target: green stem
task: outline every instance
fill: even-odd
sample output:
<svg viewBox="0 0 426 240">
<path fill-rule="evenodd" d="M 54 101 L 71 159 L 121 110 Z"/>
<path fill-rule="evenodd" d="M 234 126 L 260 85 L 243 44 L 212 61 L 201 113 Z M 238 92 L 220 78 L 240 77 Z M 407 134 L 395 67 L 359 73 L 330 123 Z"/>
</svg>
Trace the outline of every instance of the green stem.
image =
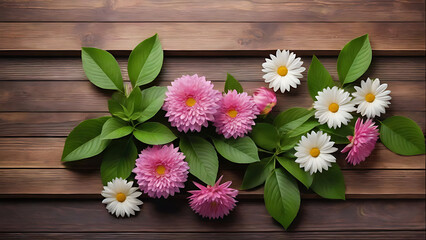
<svg viewBox="0 0 426 240">
<path fill-rule="evenodd" d="M 140 122 L 136 123 L 138 124 L 133 125 L 135 129 L 138 125 L 142 124 L 142 122 Z"/>
<path fill-rule="evenodd" d="M 274 154 L 274 152 L 269 151 L 259 148 L 258 149 L 259 152 L 263 152 L 271 154 Z"/>
</svg>

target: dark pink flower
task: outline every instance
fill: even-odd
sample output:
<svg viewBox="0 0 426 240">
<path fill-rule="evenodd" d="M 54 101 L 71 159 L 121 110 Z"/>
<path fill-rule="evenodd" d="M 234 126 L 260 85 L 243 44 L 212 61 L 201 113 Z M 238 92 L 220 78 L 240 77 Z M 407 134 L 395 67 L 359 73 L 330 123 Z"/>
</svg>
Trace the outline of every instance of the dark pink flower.
<svg viewBox="0 0 426 240">
<path fill-rule="evenodd" d="M 223 176 L 219 178 L 219 179 L 214 186 L 210 186 L 204 187 L 203 185 L 193 182 L 200 190 L 188 191 L 193 195 L 189 197 L 189 202 L 192 209 L 203 217 L 207 217 L 211 219 L 223 218 L 224 216 L 228 215 L 231 210 L 236 206 L 236 202 L 235 198 L 239 191 L 228 187 L 233 183 L 230 181 L 220 184 Z"/>
<path fill-rule="evenodd" d="M 220 109 L 216 114 L 214 124 L 216 128 L 216 133 L 223 134 L 225 138 L 235 137 L 235 139 L 238 137 L 242 137 L 250 131 L 255 124 L 254 120 L 259 112 L 253 99 L 254 98 L 250 96 L 245 92 L 239 94 L 236 90 L 232 90 L 225 94 L 224 95 L 220 102 Z"/>
<path fill-rule="evenodd" d="M 264 87 L 260 87 L 262 88 L 258 88 L 253 94 L 253 97 L 257 107 L 260 112 L 260 114 L 265 115 L 269 113 L 276 104 L 277 100 L 276 96 L 274 92 Z"/>
<path fill-rule="evenodd" d="M 208 121 L 214 121 L 214 115 L 217 111 L 219 107 L 218 103 L 222 97 L 221 93 L 213 88 L 213 84 L 209 81 L 206 81 L 204 76 L 199 77 L 196 73 L 194 76 L 185 75 L 173 81 L 168 89 L 163 107 L 163 110 L 167 111 L 166 116 L 173 127 L 177 127 L 178 130 L 186 133 L 188 130 L 200 132 L 202 126 L 207 127 L 208 125 Z"/>
<path fill-rule="evenodd" d="M 358 118 L 356 122 L 354 136 L 347 136 L 351 143 L 346 146 L 341 152 L 344 153 L 349 151 L 349 152 L 346 158 L 347 162 L 351 164 L 356 165 L 363 161 L 370 155 L 373 150 L 378 139 L 379 133 L 376 124 L 375 126 L 373 122 L 370 118 L 364 123 L 362 119 Z"/>
<path fill-rule="evenodd" d="M 136 167 L 132 170 L 136 174 L 135 178 L 137 181 L 140 189 L 151 197 L 156 198 L 162 197 L 166 198 L 170 195 L 173 196 L 180 188 L 184 188 L 184 184 L 187 180 L 189 167 L 186 161 L 184 161 L 185 157 L 182 152 L 178 152 L 179 148 L 174 148 L 172 144 L 161 146 L 158 145 L 144 149 L 136 160 Z"/>
</svg>

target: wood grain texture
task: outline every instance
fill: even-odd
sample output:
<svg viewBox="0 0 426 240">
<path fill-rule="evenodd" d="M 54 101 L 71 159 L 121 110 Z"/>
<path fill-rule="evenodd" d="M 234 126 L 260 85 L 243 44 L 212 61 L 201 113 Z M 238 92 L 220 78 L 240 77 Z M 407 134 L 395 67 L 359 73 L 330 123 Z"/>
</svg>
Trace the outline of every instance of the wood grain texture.
<svg viewBox="0 0 426 240">
<path fill-rule="evenodd" d="M 67 112 L 72 111 L 85 112 L 108 111 L 107 102 L 111 95 L 112 91 L 103 90 L 96 87 L 89 82 L 73 81 L 0 81 L 0 112 L 7 111 L 23 111 L 46 112 Z M 392 91 L 392 103 L 389 110 L 410 111 L 419 112 L 425 110 L 425 81 L 393 81 L 388 88 Z M 302 82 L 302 85 L 296 89 L 292 89 L 291 92 L 284 94 L 277 94 L 277 105 L 274 111 L 280 111 L 293 107 L 311 107 L 313 102 L 308 92 L 306 82 Z M 258 88 L 266 84 L 263 82 L 247 82 L 243 84 L 244 90 L 251 94 Z M 222 91 L 224 87 L 224 82 L 215 82 L 215 89 Z M 164 81 L 153 83 L 162 86 L 168 86 L 171 82 Z"/>
<path fill-rule="evenodd" d="M 71 1 L 63 0 L 48 1 L 40 0 L 0 0 L 0 21 L 104 21 L 108 22 L 133 21 L 217 21 L 238 22 L 242 21 L 259 22 L 263 21 L 270 22 L 300 22 L 319 21 L 324 22 L 347 21 L 367 22 L 376 21 L 424 21 L 424 1 L 418 0 L 398 0 L 394 1 L 366 0 L 356 0 L 348 2 L 335 0 L 325 1 L 318 1 L 300 0 L 295 2 L 287 1 L 255 1 L 241 0 L 235 1 L 219 0 L 206 2 L 201 0 L 173 1 L 161 1 L 149 0 L 145 1 L 129 0 L 114 1 L 110 0 L 75 0 Z"/>
<path fill-rule="evenodd" d="M 262 81 L 263 72 L 261 71 L 264 58 L 269 57 L 269 53 L 264 55 L 255 57 L 184 57 L 165 56 L 164 64 L 161 72 L 156 81 L 171 81 L 185 74 L 198 74 L 207 77 L 208 80 L 215 81 L 224 81 L 226 78 L 226 73 L 230 73 L 237 79 L 242 82 L 251 81 Z M 4 57 L 0 59 L 0 80 L 15 81 L 23 80 L 27 81 L 34 80 L 38 80 L 47 81 L 51 80 L 64 81 L 70 80 L 79 81 L 88 81 L 84 73 L 80 57 L 70 57 L 66 58 L 56 57 L 34 57 L 30 58 L 20 57 L 16 58 L 10 57 Z M 379 77 L 383 82 L 396 81 L 425 81 L 425 57 L 374 57 L 368 71 L 359 79 L 364 79 L 367 77 Z M 329 72 L 334 80 L 338 80 L 337 69 L 337 57 L 329 57 L 326 56 L 318 58 Z M 127 58 L 117 57 L 118 62 L 121 67 L 122 75 L 125 80 L 129 80 L 127 70 Z M 301 56 L 304 63 L 303 66 L 308 69 L 311 62 L 312 55 Z M 305 70 L 303 80 L 306 80 L 307 74 Z M 276 54 L 272 50 L 270 53 Z"/>
<path fill-rule="evenodd" d="M 63 146 L 66 138 L 43 138 L 35 137 L 33 138 L 0 138 L 0 168 L 55 168 L 88 169 L 99 169 L 100 160 L 94 159 L 84 160 L 65 165 L 60 162 Z M 414 156 L 400 156 L 389 151 L 381 144 L 377 144 L 376 148 L 371 155 L 366 161 L 356 166 L 348 165 L 344 160 L 346 154 L 339 154 L 336 156 L 340 165 L 344 169 L 425 169 L 425 161 L 424 156 L 420 155 Z M 238 169 L 244 173 L 245 165 L 229 164 L 224 160 L 220 168 L 231 169 Z"/>
<path fill-rule="evenodd" d="M 48 197 L 48 195 L 62 196 L 75 195 L 78 197 L 100 197 L 102 186 L 100 175 L 97 170 L 70 169 L 0 169 L 0 197 L 10 197 L 14 195 L 33 197 Z M 425 177 L 424 170 L 344 170 L 344 174 L 346 186 L 346 198 L 425 198 Z M 240 170 L 220 170 L 218 176 L 223 175 L 225 180 L 229 180 L 233 181 L 233 187 L 238 189 L 241 184 L 244 172 Z M 261 198 L 263 194 L 263 188 L 247 191 L 240 191 L 239 198 Z M 188 189 L 192 189 L 195 187 L 189 181 L 187 185 Z M 311 198 L 316 196 L 309 192 L 305 197 Z"/>
<path fill-rule="evenodd" d="M 79 112 L 59 113 L 45 112 L 41 113 L 29 112 L 9 112 L 5 113 L 0 113 L 0 136 L 53 136 L 57 137 L 64 136 L 68 136 L 71 130 L 81 122 L 85 120 L 105 116 L 110 116 L 110 112 L 105 112 L 83 113 Z M 421 120 L 419 115 L 417 120 Z"/>
<path fill-rule="evenodd" d="M 71 130 L 81 122 L 88 119 L 104 116 L 110 116 L 109 112 L 0 112 L 0 137 L 67 137 Z M 400 115 L 411 118 L 419 125 L 423 132 L 426 132 L 425 119 L 425 112 L 419 112 L 399 111 L 393 109 L 382 117 L 383 119 L 389 116 L 396 115 Z M 277 110 L 270 113 L 271 114 L 278 114 Z"/>
<path fill-rule="evenodd" d="M 36 240 L 55 239 L 59 240 L 80 239 L 148 239 L 164 240 L 168 239 L 183 240 L 193 239 L 206 240 L 215 239 L 228 240 L 243 239 L 247 240 L 270 239 L 278 239 L 299 240 L 306 239 L 310 240 L 315 239 L 343 239 L 347 240 L 372 239 L 402 239 L 406 240 L 423 239 L 425 238 L 425 231 L 396 231 L 392 230 L 384 231 L 351 231 L 299 232 L 294 232 L 290 231 L 286 232 L 282 231 L 278 232 L 236 232 L 232 233 L 228 232 L 200 233 L 138 233 L 132 232 L 122 233 L 110 232 L 106 233 L 102 232 L 92 233 L 85 232 L 67 233 L 0 233 L 0 237 L 5 240 L 10 239 L 31 239 Z"/>
<path fill-rule="evenodd" d="M 271 218 L 263 206 L 263 200 L 248 200 L 239 202 L 234 211 L 222 220 L 207 220 L 195 215 L 187 204 L 187 199 L 172 199 L 160 200 L 149 199 L 145 200 L 140 213 L 135 217 L 118 219 L 108 214 L 103 204 L 98 200 L 18 200 L 14 199 L 6 200 L 1 200 L 0 209 L 2 213 L 0 217 L 2 224 L 1 232 L 140 232 L 159 232 L 163 233 L 178 232 L 259 232 L 282 231 L 282 227 Z M 350 225 L 350 231 L 375 230 L 413 230 L 424 231 L 425 205 L 423 200 L 357 200 L 337 201 L 315 200 L 304 200 L 298 216 L 290 228 L 291 231 L 347 231 Z"/>
<path fill-rule="evenodd" d="M 302 58 L 308 68 L 312 54 L 321 55 L 320 59 L 336 81 L 336 57 L 340 49 L 351 39 L 369 32 L 374 56 L 370 70 L 361 78 L 378 77 L 392 89 L 392 105 L 385 116 L 402 115 L 415 119 L 425 133 L 425 1 L 421 0 L 285 1 L 218 0 L 212 1 L 190 0 L 181 1 L 145 0 L 54 0 L 0 0 L 0 126 L 0 239 L 120 239 L 124 238 L 163 239 L 306 239 L 425 239 L 425 156 L 400 157 L 379 144 L 367 161 L 355 167 L 346 165 L 343 153 L 336 156 L 343 171 L 347 187 L 347 201 L 323 200 L 302 187 L 302 205 L 298 216 L 289 231 L 285 231 L 268 214 L 261 199 L 263 188 L 240 192 L 238 207 L 222 221 L 207 221 L 193 213 L 187 204 L 185 192 L 165 201 L 141 197 L 145 203 L 137 217 L 118 219 L 108 214 L 100 200 L 101 183 L 99 172 L 100 157 L 64 165 L 59 161 L 66 136 L 80 121 L 108 114 L 106 102 L 112 92 L 98 89 L 88 82 L 82 70 L 79 52 L 82 46 L 87 46 L 111 50 L 118 55 L 124 78 L 128 80 L 126 65 L 128 53 L 142 40 L 158 32 L 166 55 L 162 72 L 155 83 L 164 86 L 183 74 L 200 74 L 215 82 L 217 89 L 222 90 L 227 71 L 233 74 L 250 93 L 259 86 L 266 86 L 262 79 L 261 65 L 266 57 L 276 49 L 292 49 Z M 295 106 L 309 107 L 312 103 L 307 92 L 305 71 L 302 86 L 288 94 L 280 94 L 275 112 Z M 245 166 L 229 163 L 221 158 L 220 163 L 225 179 L 234 181 L 232 187 L 240 187 Z M 194 186 L 188 181 L 186 191 Z"/>
<path fill-rule="evenodd" d="M 207 51 L 228 50 L 226 51 L 287 49 L 298 50 L 325 50 L 338 51 L 351 39 L 369 33 L 373 49 L 377 51 L 393 51 L 397 54 L 401 54 L 405 51 L 411 51 L 415 54 L 424 55 L 425 46 L 424 39 L 424 22 L 393 23 L 387 22 L 350 23 L 350 27 L 345 23 L 273 23 L 269 22 L 257 23 L 189 23 L 173 22 L 159 23 L 155 22 L 141 23 L 54 23 L 41 22 L 37 23 L 1 22 L 0 27 L 0 50 L 80 50 L 82 46 L 87 47 L 95 47 L 107 50 L 131 50 L 142 40 L 158 32 L 164 50 L 194 51 L 198 50 Z"/>
</svg>

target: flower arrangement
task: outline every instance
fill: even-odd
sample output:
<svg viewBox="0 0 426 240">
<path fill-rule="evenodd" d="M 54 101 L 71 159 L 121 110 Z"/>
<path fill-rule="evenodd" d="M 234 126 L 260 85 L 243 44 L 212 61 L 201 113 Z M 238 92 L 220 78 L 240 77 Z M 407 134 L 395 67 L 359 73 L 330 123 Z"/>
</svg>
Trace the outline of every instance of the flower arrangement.
<svg viewBox="0 0 426 240">
<path fill-rule="evenodd" d="M 262 64 L 265 81 L 274 91 L 264 87 L 258 88 L 251 97 L 233 76 L 228 73 L 223 93 L 215 89 L 213 84 L 203 76 L 185 75 L 175 79 L 168 87 L 146 86 L 156 79 L 162 68 L 163 52 L 158 36 L 154 35 L 137 45 L 130 55 L 128 62 L 128 73 L 131 84 L 125 84 L 118 64 L 113 56 L 104 50 L 93 48 L 82 48 L 83 68 L 90 82 L 101 88 L 115 91 L 108 102 L 109 116 L 84 121 L 72 130 L 65 143 L 61 161 L 69 162 L 93 157 L 100 154 L 102 158 L 100 169 L 104 189 L 102 193 L 107 210 L 118 217 L 134 215 L 143 203 L 137 198 L 143 193 L 152 198 L 169 198 L 184 190 L 189 173 L 203 183 L 193 182 L 198 189 L 189 191 L 188 203 L 193 210 L 203 217 L 215 219 L 228 215 L 237 205 L 238 190 L 231 188 L 232 181 L 221 183 L 223 176 L 217 179 L 219 166 L 218 153 L 223 158 L 234 163 L 248 165 L 240 189 L 247 190 L 264 184 L 264 199 L 267 210 L 284 228 L 288 228 L 298 213 L 301 201 L 299 188 L 307 189 L 327 199 L 345 199 L 345 182 L 334 153 L 340 151 L 347 154 L 346 161 L 353 165 L 361 164 L 370 155 L 379 139 L 390 150 L 401 155 L 425 154 L 425 140 L 422 131 L 414 121 L 402 116 L 394 116 L 384 119 L 380 117 L 390 105 L 391 95 L 387 84 L 381 84 L 379 78 L 357 81 L 367 70 L 373 58 L 368 35 L 361 36 L 349 42 L 340 52 L 337 63 L 339 82 L 335 82 L 316 56 L 313 56 L 307 75 L 307 85 L 312 102 L 312 108 L 290 108 L 274 117 L 270 112 L 278 102 L 275 93 L 279 89 L 283 95 L 300 85 L 304 70 L 303 61 L 292 52 L 279 50 Z"/>
</svg>

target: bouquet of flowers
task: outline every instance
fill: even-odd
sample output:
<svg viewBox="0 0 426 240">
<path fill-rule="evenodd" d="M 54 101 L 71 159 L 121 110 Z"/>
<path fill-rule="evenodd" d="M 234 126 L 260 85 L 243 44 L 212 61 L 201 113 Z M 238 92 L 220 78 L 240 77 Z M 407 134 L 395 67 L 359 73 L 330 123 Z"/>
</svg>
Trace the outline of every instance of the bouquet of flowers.
<svg viewBox="0 0 426 240">
<path fill-rule="evenodd" d="M 184 189 L 189 173 L 201 182 L 193 182 L 198 189 L 189 191 L 189 205 L 196 213 L 207 218 L 223 218 L 236 206 L 238 190 L 231 188 L 232 181 L 221 183 L 222 177 L 218 178 L 219 156 L 233 163 L 248 165 L 240 189 L 247 190 L 264 184 L 264 199 L 267 210 L 284 228 L 288 228 L 299 211 L 300 203 L 300 188 L 312 191 L 326 199 L 345 199 L 345 185 L 343 176 L 334 154 L 340 151 L 347 154 L 346 161 L 353 165 L 361 164 L 370 155 L 379 139 L 390 150 L 401 155 L 425 154 L 425 140 L 422 131 L 414 121 L 402 116 L 393 116 L 385 119 L 381 118 L 390 104 L 391 98 L 388 85 L 375 78 L 357 81 L 367 70 L 373 58 L 368 35 L 353 39 L 340 52 L 337 63 L 338 81 L 334 81 L 317 57 L 313 56 L 307 75 L 307 85 L 312 101 L 312 108 L 291 108 L 275 116 L 269 114 L 277 103 L 275 92 L 279 90 L 283 94 L 298 86 L 305 70 L 302 59 L 292 52 L 279 50 L 262 64 L 265 81 L 273 91 L 264 87 L 258 88 L 251 97 L 231 74 L 227 74 L 223 92 L 218 91 L 204 76 L 186 75 L 176 78 L 169 87 L 147 86 L 156 79 L 162 68 L 163 52 L 158 36 L 154 35 L 137 45 L 130 55 L 127 66 L 130 83 L 125 84 L 118 64 L 114 57 L 106 51 L 94 48 L 82 48 L 83 68 L 89 80 L 98 87 L 115 91 L 108 102 L 109 116 L 84 121 L 74 128 L 67 138 L 61 161 L 69 162 L 93 157 L 100 154 L 102 159 L 100 170 L 104 189 L 101 194 L 109 212 L 118 217 L 134 215 L 143 202 L 137 198 L 143 193 L 152 198 L 168 198 Z"/>
</svg>

